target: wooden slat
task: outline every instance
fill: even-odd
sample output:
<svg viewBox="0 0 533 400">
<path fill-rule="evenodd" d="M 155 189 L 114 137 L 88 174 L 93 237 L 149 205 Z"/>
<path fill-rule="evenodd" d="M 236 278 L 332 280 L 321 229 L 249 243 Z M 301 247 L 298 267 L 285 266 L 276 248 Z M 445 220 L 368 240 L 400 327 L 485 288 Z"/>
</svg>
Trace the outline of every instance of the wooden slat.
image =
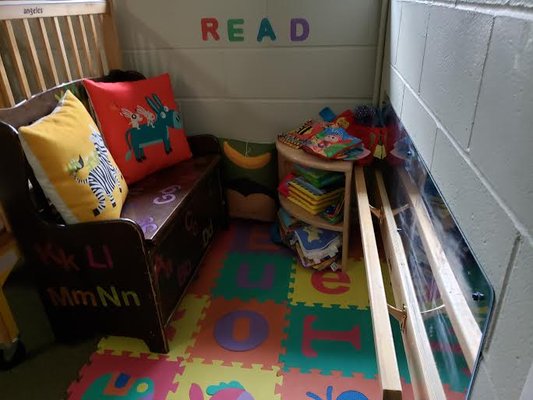
<svg viewBox="0 0 533 400">
<path fill-rule="evenodd" d="M 86 0 L 80 1 L 76 0 L 60 1 L 0 1 L 0 20 L 6 20 L 36 18 L 53 17 L 72 15 L 101 14 L 106 12 L 107 6 L 105 0 Z"/>
<path fill-rule="evenodd" d="M 352 170 L 345 172 L 345 190 L 344 195 L 343 218 L 343 240 L 342 263 L 342 268 L 346 271 L 348 263 L 349 245 L 350 220 L 351 198 L 351 192 Z"/>
<path fill-rule="evenodd" d="M 32 66 L 36 75 L 37 84 L 38 84 L 40 91 L 44 91 L 47 89 L 39 59 L 37 51 L 29 23 L 28 19 L 24 19 L 23 22 L 24 29 L 28 44 Z"/>
<path fill-rule="evenodd" d="M 54 84 L 59 86 L 59 81 L 57 71 L 53 54 L 51 48 L 46 27 L 45 21 L 43 18 L 39 18 L 39 25 L 41 33 L 41 37 L 43 42 L 49 67 L 52 74 Z"/>
<path fill-rule="evenodd" d="M 9 106 L 14 106 L 15 102 L 13 94 L 4 64 L 1 53 L 0 54 L 0 108 L 8 107 Z"/>
<path fill-rule="evenodd" d="M 89 74 L 93 75 L 94 77 L 95 73 L 93 65 L 93 58 L 90 51 L 89 46 L 87 34 L 83 15 L 79 15 L 78 18 L 79 23 L 81 32 L 82 34 L 82 42 L 85 56 L 88 63 Z"/>
<path fill-rule="evenodd" d="M 22 91 L 22 94 L 27 98 L 31 97 L 31 92 L 19 50 L 11 21 L 4 21 L 5 27 L 7 33 L 8 43 L 12 58 L 14 62 L 13 66 L 15 70 L 18 80 L 19 85 Z"/>
<path fill-rule="evenodd" d="M 390 268 L 391 280 L 397 308 L 402 309 L 405 304 L 407 315 L 405 327 L 402 337 L 407 357 L 410 374 L 416 399 L 446 400 L 446 397 L 431 348 L 419 305 L 401 238 L 397 230 L 397 226 L 387 193 L 381 171 L 377 170 L 375 173 L 378 192 L 377 198 L 381 204 L 381 233 Z"/>
<path fill-rule="evenodd" d="M 103 30 L 103 40 L 108 67 L 110 69 L 120 69 L 122 66 L 122 56 L 117 32 L 113 12 L 114 14 L 112 0 L 108 0 L 108 5 L 107 12 L 103 16 L 102 24 Z"/>
<path fill-rule="evenodd" d="M 466 301 L 464 294 L 461 289 L 432 224 L 431 219 L 418 190 L 405 171 L 400 171 L 399 176 L 406 192 L 411 210 L 415 218 L 416 224 L 429 262 L 447 312 L 469 368 L 472 372 L 480 348 L 482 335 L 479 327 Z"/>
<path fill-rule="evenodd" d="M 394 343 L 389 318 L 388 309 L 380 263 L 374 231 L 363 168 L 356 165 L 354 174 L 355 178 L 355 187 L 358 204 L 359 219 L 365 264 L 372 320 L 379 377 L 383 399 L 402 399 L 402 390 Z"/>
<path fill-rule="evenodd" d="M 101 52 L 102 66 L 103 66 L 104 74 L 107 74 L 110 70 L 104 42 L 105 42 L 104 29 L 104 15 L 102 14 L 103 15 L 98 15 L 94 17 L 98 20 L 99 25 L 101 28 L 99 32 L 99 40 L 100 46 L 99 48 Z"/>
<path fill-rule="evenodd" d="M 83 70 L 82 66 L 79 52 L 74 29 L 71 16 L 66 16 L 67 24 L 68 36 L 71 43 L 72 48 L 72 52 L 74 55 L 75 60 L 78 73 L 78 78 L 84 77 Z"/>
<path fill-rule="evenodd" d="M 104 65 L 102 61 L 101 52 L 101 47 L 99 43 L 99 39 L 98 30 L 96 26 L 96 18 L 94 15 L 90 15 L 91 37 L 93 45 L 94 50 L 95 50 L 93 54 L 96 59 L 95 61 L 96 69 L 96 75 L 104 75 Z"/>
<path fill-rule="evenodd" d="M 53 17 L 53 23 L 56 39 L 58 43 L 61 53 L 63 62 L 63 66 L 65 70 L 68 80 L 71 81 L 72 79 L 72 74 L 71 74 L 69 62 L 66 51 L 60 26 L 58 17 Z"/>
</svg>

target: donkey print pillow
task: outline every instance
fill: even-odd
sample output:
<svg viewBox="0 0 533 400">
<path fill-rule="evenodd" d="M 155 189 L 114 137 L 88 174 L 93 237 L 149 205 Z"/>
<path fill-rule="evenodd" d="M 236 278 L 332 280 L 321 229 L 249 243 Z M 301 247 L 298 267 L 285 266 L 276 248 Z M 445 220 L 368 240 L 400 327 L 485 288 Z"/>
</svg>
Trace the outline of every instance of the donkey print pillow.
<svg viewBox="0 0 533 400">
<path fill-rule="evenodd" d="M 192 155 L 184 133 L 182 117 L 175 103 L 171 86 L 169 74 L 165 74 L 154 78 L 136 81 L 111 83 L 105 82 L 96 82 L 88 79 L 83 80 L 108 147 L 124 175 L 126 182 L 130 184 L 139 180 L 151 173 L 190 158 Z"/>
<path fill-rule="evenodd" d="M 113 158 L 106 147 L 93 119 L 83 105 L 71 92 L 67 91 L 52 113 L 40 119 L 31 125 L 19 128 L 20 140 L 29 163 L 32 168 L 39 183 L 47 196 L 67 223 L 72 223 L 119 218 L 128 189 L 123 177 Z"/>
</svg>

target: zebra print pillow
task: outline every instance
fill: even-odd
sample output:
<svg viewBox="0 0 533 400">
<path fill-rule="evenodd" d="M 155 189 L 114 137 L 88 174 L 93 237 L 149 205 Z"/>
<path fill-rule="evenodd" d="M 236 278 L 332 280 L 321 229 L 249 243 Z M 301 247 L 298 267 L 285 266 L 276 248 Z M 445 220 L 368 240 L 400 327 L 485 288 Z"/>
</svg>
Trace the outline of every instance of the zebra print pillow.
<svg viewBox="0 0 533 400">
<path fill-rule="evenodd" d="M 19 129 L 21 143 L 29 163 L 34 171 L 36 177 L 44 191 L 66 222 L 70 223 L 119 218 L 128 189 L 121 172 L 109 152 L 95 123 L 83 105 L 71 92 L 67 91 L 52 113 L 29 125 Z"/>
</svg>

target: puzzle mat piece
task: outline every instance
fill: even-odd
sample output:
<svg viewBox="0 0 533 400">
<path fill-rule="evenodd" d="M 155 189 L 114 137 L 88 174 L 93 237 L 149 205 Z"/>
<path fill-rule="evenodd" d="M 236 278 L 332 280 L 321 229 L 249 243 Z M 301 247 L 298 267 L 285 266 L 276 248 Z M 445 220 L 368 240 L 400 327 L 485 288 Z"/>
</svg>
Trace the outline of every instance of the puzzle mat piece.
<svg viewBox="0 0 533 400">
<path fill-rule="evenodd" d="M 231 224 L 228 229 L 219 233 L 215 238 L 204 260 L 200 266 L 196 278 L 192 281 L 187 289 L 187 293 L 199 295 L 210 295 L 212 289 L 214 288 L 221 269 L 229 252 L 230 246 L 234 239 L 237 229 L 234 224 Z"/>
<path fill-rule="evenodd" d="M 246 391 L 252 395 L 254 400 L 279 400 L 280 396 L 275 393 L 276 387 L 282 383 L 282 378 L 279 374 L 279 368 L 275 367 L 269 371 L 262 370 L 260 365 L 254 365 L 249 368 L 244 368 L 238 363 L 233 363 L 228 366 L 224 365 L 220 362 L 216 362 L 210 365 L 203 364 L 201 360 L 196 359 L 185 362 L 185 374 L 176 377 L 176 383 L 178 383 L 178 388 L 176 392 L 168 395 L 167 400 L 183 400 L 187 399 L 194 400 L 207 400 L 212 397 L 206 393 L 209 386 L 218 386 L 222 383 L 228 383 L 232 381 L 237 381 Z M 203 397 L 189 397 L 189 391 L 192 384 L 197 384 L 203 392 Z M 223 388 L 219 393 L 219 398 L 236 399 L 236 397 L 222 397 L 221 394 L 225 392 Z"/>
<path fill-rule="evenodd" d="M 348 266 L 342 271 L 333 272 L 328 270 L 320 271 L 316 271 L 312 269 L 307 269 L 297 265 L 294 269 L 289 296 L 291 304 L 303 303 L 309 306 L 319 305 L 322 307 L 329 307 L 337 305 L 343 308 L 355 307 L 359 309 L 368 309 L 369 305 L 368 292 L 364 262 L 348 258 Z"/>
<path fill-rule="evenodd" d="M 283 371 L 287 371 L 292 368 L 299 368 L 303 373 L 315 369 L 320 370 L 322 374 L 328 375 L 335 371 L 340 371 L 346 376 L 350 376 L 354 373 L 363 373 L 368 379 L 372 379 L 377 373 L 371 318 L 369 310 L 359 310 L 354 308 L 342 309 L 336 306 L 329 308 L 324 308 L 317 306 L 311 307 L 301 304 L 291 305 L 290 321 L 286 331 L 287 339 L 282 343 L 286 354 L 281 354 L 279 359 L 283 364 Z"/>
<path fill-rule="evenodd" d="M 233 242 L 230 248 L 231 251 L 242 252 L 264 252 L 272 254 L 276 254 L 289 256 L 293 255 L 292 251 L 284 246 L 273 243 L 271 239 L 270 229 L 272 224 L 256 222 L 253 223 L 235 220 L 231 222 L 236 225 L 236 234 Z"/>
<path fill-rule="evenodd" d="M 199 358 L 204 359 L 207 365 L 215 360 L 224 360 L 225 365 L 229 365 L 233 362 L 241 362 L 245 367 L 254 364 L 263 364 L 265 369 L 271 369 L 273 365 L 278 365 L 278 356 L 282 350 L 281 344 L 285 336 L 286 316 L 289 311 L 288 306 L 270 301 L 260 302 L 252 300 L 247 302 L 242 302 L 238 300 L 227 300 L 220 298 L 214 298 L 205 313 L 205 317 L 199 324 L 199 331 L 195 338 L 194 345 L 187 350 L 191 358 Z"/>
<path fill-rule="evenodd" d="M 175 392 L 177 388 L 176 377 L 182 374 L 184 370 L 182 359 L 174 361 L 159 359 L 155 360 L 144 357 L 133 359 L 123 356 L 115 356 L 108 354 L 95 354 L 91 356 L 90 362 L 81 369 L 78 381 L 71 383 L 68 392 L 68 400 L 95 400 L 116 399 L 118 395 L 125 400 L 146 399 L 164 399 L 169 392 Z"/>
<path fill-rule="evenodd" d="M 372 379 L 378 374 L 371 317 L 370 310 L 361 310 L 353 308 L 345 309 L 335 306 L 324 308 L 318 306 L 310 307 L 303 304 L 291 305 L 290 321 L 286 330 L 288 338 L 283 342 L 284 352 L 278 359 L 283 363 L 283 372 L 293 368 L 298 368 L 304 372 L 314 369 L 320 370 L 322 374 L 328 375 L 335 371 L 340 371 L 346 376 L 350 376 L 355 373 L 362 373 L 368 379 Z M 406 359 L 399 330 L 395 321 L 390 321 L 396 324 L 393 331 L 398 363 L 401 376 L 410 382 Z"/>
<path fill-rule="evenodd" d="M 311 399 L 310 394 L 314 394 L 318 398 L 324 400 L 334 400 L 338 398 L 343 394 L 351 400 L 381 400 L 380 385 L 378 379 L 367 379 L 361 374 L 354 374 L 348 377 L 343 376 L 340 372 L 334 372 L 328 376 L 321 375 L 319 371 L 313 370 L 308 373 L 303 373 L 297 369 L 291 369 L 290 371 L 282 372 L 283 380 L 283 384 L 278 389 L 282 400 L 303 399 Z M 411 385 L 402 382 L 402 400 L 413 400 L 414 398 Z M 331 392 L 331 397 L 327 397 L 327 392 Z M 355 395 L 358 391 L 361 395 Z M 348 397 L 349 392 L 352 396 Z"/>
<path fill-rule="evenodd" d="M 180 318 L 170 323 L 170 331 L 174 330 L 174 337 L 169 339 L 169 344 L 170 352 L 163 356 L 170 360 L 175 360 L 179 358 L 186 358 L 189 356 L 187 349 L 193 345 L 195 336 L 199 329 L 199 321 L 203 319 L 205 311 L 208 306 L 210 300 L 208 296 L 198 296 L 187 294 L 182 300 L 176 313 Z M 143 340 L 125 337 L 111 336 L 102 339 L 98 345 L 98 352 L 101 353 L 108 351 L 116 355 L 126 354 L 130 357 L 138 357 L 144 354 L 149 354 L 149 358 L 156 359 L 162 357 L 155 353 L 151 353 Z"/>
<path fill-rule="evenodd" d="M 220 272 L 216 286 L 212 292 L 212 297 L 221 297 L 228 300 L 236 298 L 245 301 L 253 299 L 260 301 L 270 300 L 278 303 L 282 303 L 287 301 L 292 264 L 292 258 L 286 255 L 263 253 L 239 253 L 233 252 L 228 255 Z"/>
</svg>

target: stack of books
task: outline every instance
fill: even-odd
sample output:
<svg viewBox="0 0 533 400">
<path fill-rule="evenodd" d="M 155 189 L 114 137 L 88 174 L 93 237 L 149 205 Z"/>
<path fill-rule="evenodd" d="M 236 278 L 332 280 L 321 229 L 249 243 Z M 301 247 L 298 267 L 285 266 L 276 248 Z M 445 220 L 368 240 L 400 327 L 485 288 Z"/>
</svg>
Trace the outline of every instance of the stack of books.
<svg viewBox="0 0 533 400">
<path fill-rule="evenodd" d="M 337 261 L 340 254 L 341 242 L 341 233 L 316 227 L 306 224 L 304 224 L 294 229 L 293 235 L 292 246 L 296 251 L 298 260 L 301 265 L 306 268 L 312 268 L 318 270 L 322 270 L 329 267 L 333 270 L 338 269 Z"/>
<path fill-rule="evenodd" d="M 333 172 L 317 169 L 295 164 L 294 169 L 296 173 L 306 179 L 310 183 L 317 188 L 321 189 L 329 186 L 343 184 L 344 175 L 343 173 Z"/>
<path fill-rule="evenodd" d="M 288 182 L 288 200 L 301 207 L 313 215 L 317 215 L 331 205 L 338 203 L 339 199 L 344 196 L 344 187 L 330 187 L 322 189 L 317 188 L 302 177 L 298 176 Z"/>
</svg>

